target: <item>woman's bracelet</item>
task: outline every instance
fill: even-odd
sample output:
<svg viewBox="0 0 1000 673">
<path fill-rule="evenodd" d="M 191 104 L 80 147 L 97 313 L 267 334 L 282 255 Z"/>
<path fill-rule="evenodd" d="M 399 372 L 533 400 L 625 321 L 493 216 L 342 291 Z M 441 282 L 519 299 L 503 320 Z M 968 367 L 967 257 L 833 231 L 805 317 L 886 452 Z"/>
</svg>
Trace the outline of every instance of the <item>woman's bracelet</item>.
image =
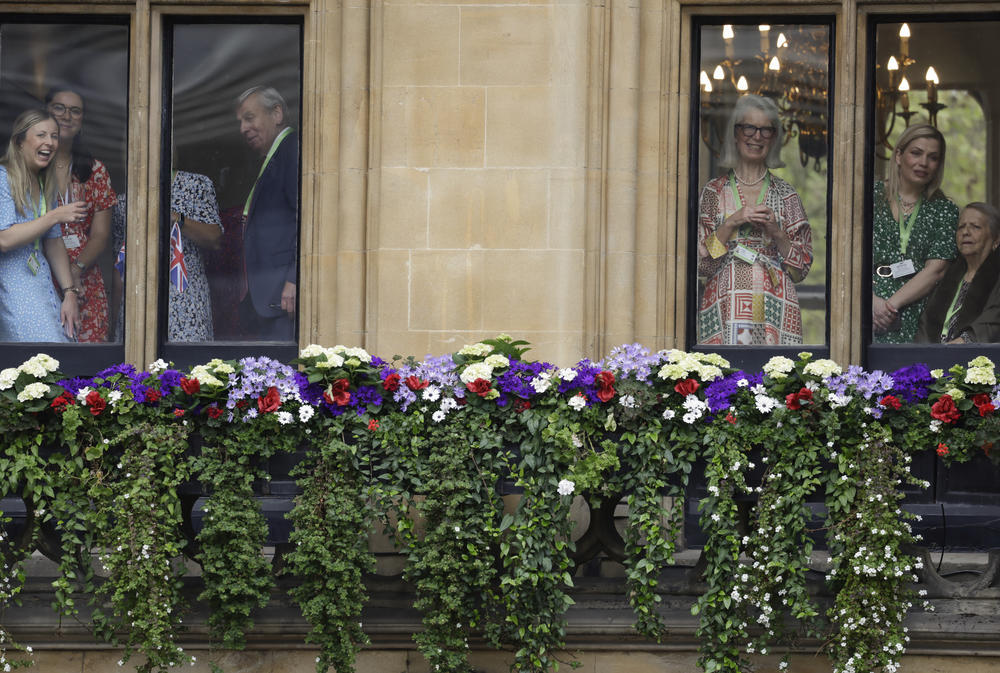
<svg viewBox="0 0 1000 673">
<path fill-rule="evenodd" d="M 80 288 L 76 286 L 71 286 L 64 288 L 62 288 L 62 292 L 65 299 L 66 294 L 71 293 L 76 294 L 78 298 L 80 293 Z"/>
</svg>

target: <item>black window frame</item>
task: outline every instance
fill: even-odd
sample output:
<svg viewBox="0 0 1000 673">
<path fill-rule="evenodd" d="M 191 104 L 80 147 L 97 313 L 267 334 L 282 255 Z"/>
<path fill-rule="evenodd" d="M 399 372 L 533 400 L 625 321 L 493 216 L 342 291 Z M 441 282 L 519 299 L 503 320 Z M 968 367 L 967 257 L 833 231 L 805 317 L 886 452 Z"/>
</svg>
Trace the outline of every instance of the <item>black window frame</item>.
<svg viewBox="0 0 1000 673">
<path fill-rule="evenodd" d="M 832 136 L 834 125 L 834 93 L 836 89 L 836 40 L 837 14 L 743 14 L 732 16 L 703 14 L 691 16 L 691 38 L 690 107 L 689 111 L 691 143 L 688 154 L 688 209 L 686 222 L 689 232 L 697 232 L 698 210 L 701 190 L 703 186 L 697 183 L 702 145 L 699 131 L 701 122 L 700 105 L 701 100 L 699 79 L 702 28 L 728 24 L 744 26 L 748 25 L 807 24 L 828 26 L 830 32 L 828 97 L 827 162 L 832 161 Z M 819 358 L 829 358 L 831 329 L 830 300 L 832 274 L 829 262 L 831 255 L 833 171 L 828 162 L 826 186 L 826 243 L 827 257 L 825 287 L 826 303 L 825 344 L 802 344 L 791 346 L 769 345 L 742 346 L 738 345 L 710 346 L 697 343 L 697 311 L 699 306 L 697 268 L 697 235 L 688 235 L 687 248 L 688 261 L 686 295 L 687 299 L 685 342 L 690 351 L 716 353 L 727 359 L 733 367 L 758 370 L 773 356 L 784 356 L 796 359 L 799 352 L 809 351 Z"/>
<path fill-rule="evenodd" d="M 231 360 L 246 357 L 268 357 L 285 363 L 298 356 L 301 330 L 300 308 L 303 302 L 301 278 L 302 264 L 302 160 L 299 152 L 299 179 L 297 263 L 297 303 L 294 342 L 253 341 L 217 341 L 184 343 L 167 341 L 168 301 L 168 258 L 163 252 L 169 249 L 169 237 L 171 154 L 173 143 L 173 72 L 174 28 L 179 25 L 210 24 L 254 25 L 292 25 L 298 28 L 299 101 L 303 101 L 304 88 L 305 16 L 301 14 L 250 15 L 216 14 L 179 15 L 165 16 L 162 27 L 163 58 L 162 63 L 162 88 L 160 172 L 160 212 L 158 234 L 161 252 L 156 267 L 160 280 L 157 301 L 157 356 L 182 368 L 201 364 L 213 358 Z M 300 132 L 298 142 L 304 141 Z"/>
<path fill-rule="evenodd" d="M 0 342 L 0 367 L 15 367 L 39 353 L 45 353 L 60 361 L 60 371 L 68 376 L 89 375 L 125 361 L 125 334 L 120 342 L 91 343 L 31 342 Z M 132 51 L 133 45 L 131 15 L 126 8 L 119 12 L 105 13 L 42 13 L 6 12 L 0 13 L 0 26 L 11 24 L 49 24 L 119 26 L 125 30 L 126 50 L 126 78 L 131 71 Z M 127 78 L 126 83 L 126 110 L 130 110 L 131 86 Z M 128 113 L 125 118 L 127 125 L 130 121 Z M 126 163 L 128 160 L 128 150 L 126 146 Z"/>
</svg>

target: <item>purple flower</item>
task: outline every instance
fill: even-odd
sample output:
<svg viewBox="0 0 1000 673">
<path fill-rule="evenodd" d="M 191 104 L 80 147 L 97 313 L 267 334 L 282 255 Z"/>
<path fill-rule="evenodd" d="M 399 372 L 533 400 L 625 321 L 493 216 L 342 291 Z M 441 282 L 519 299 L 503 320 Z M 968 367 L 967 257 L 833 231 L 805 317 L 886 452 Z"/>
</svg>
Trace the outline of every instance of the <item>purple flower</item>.
<svg viewBox="0 0 1000 673">
<path fill-rule="evenodd" d="M 895 393 L 907 402 L 914 403 L 927 398 L 929 391 L 929 386 L 934 380 L 927 366 L 921 362 L 908 367 L 902 368 L 892 373 Z"/>
<path fill-rule="evenodd" d="M 653 367 L 658 366 L 662 357 L 657 354 L 651 354 L 649 350 L 640 344 L 634 343 L 615 347 L 604 361 L 597 364 L 616 373 L 616 379 L 622 379 L 631 378 L 639 382 L 651 383 L 649 379 Z"/>
<path fill-rule="evenodd" d="M 526 362 L 518 360 L 513 360 L 507 369 L 496 378 L 497 387 L 502 394 L 511 395 L 524 399 L 530 399 L 537 394 L 531 384 L 531 380 L 535 378 L 543 371 L 550 371 L 555 368 L 551 364 L 542 362 Z M 502 404 L 499 398 L 497 402 L 498 406 L 504 406 L 506 401 Z"/>
</svg>

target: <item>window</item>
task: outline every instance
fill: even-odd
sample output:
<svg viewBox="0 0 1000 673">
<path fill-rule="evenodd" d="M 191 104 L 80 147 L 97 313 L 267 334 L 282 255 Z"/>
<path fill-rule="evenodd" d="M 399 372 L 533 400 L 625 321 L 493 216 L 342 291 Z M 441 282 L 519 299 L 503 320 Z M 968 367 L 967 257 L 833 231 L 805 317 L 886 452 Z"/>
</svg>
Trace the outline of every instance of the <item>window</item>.
<svg viewBox="0 0 1000 673">
<path fill-rule="evenodd" d="M 117 198 L 125 187 L 127 162 L 129 29 L 126 20 L 116 18 L 0 16 L 0 131 L 5 152 L 16 123 L 21 127 L 5 163 L 5 203 L 0 204 L 0 229 L 6 232 L 26 232 L 12 237 L 13 247 L 0 254 L 0 341 L 17 342 L 4 345 L 4 362 L 20 361 L 43 348 L 62 359 L 64 370 L 98 367 L 123 360 L 121 341 L 121 332 L 116 326 L 121 304 L 117 248 L 111 242 L 112 217 Z M 16 225 L 58 212 L 67 217 L 46 231 L 26 231 Z M 45 198 L 11 185 L 20 176 L 33 186 L 36 179 Z M 73 296 L 80 322 L 68 322 Z M 47 128 L 57 135 L 55 144 L 43 137 Z M 68 347 L 65 342 L 78 342 L 87 348 Z"/>
<path fill-rule="evenodd" d="M 249 353 L 247 342 L 256 342 L 258 347 L 284 349 L 286 358 L 295 352 L 297 321 L 299 190 L 299 134 L 301 87 L 301 26 L 299 20 L 275 21 L 273 17 L 266 23 L 197 22 L 179 21 L 168 26 L 170 53 L 164 78 L 169 100 L 166 146 L 163 156 L 163 202 L 162 206 L 161 341 L 173 360 L 185 361 L 185 345 L 208 342 L 241 342 L 240 354 Z"/>
<path fill-rule="evenodd" d="M 828 160 L 831 117 L 829 94 L 831 63 L 830 40 L 832 24 L 822 21 L 792 24 L 769 24 L 741 17 L 740 24 L 695 23 L 693 90 L 698 133 L 692 137 L 691 240 L 690 260 L 698 260 L 692 281 L 694 313 L 688 340 L 698 347 L 765 346 L 769 355 L 785 346 L 799 351 L 804 343 L 815 351 L 827 343 L 827 286 L 826 253 L 829 182 Z M 747 358 L 747 349 L 740 348 L 736 359 Z"/>
</svg>

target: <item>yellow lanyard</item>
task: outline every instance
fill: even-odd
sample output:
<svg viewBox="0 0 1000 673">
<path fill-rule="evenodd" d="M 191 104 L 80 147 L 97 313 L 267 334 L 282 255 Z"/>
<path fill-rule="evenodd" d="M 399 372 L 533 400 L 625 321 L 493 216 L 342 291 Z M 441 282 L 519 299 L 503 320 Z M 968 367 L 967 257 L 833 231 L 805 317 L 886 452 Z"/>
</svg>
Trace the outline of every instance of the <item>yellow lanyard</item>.
<svg viewBox="0 0 1000 673">
<path fill-rule="evenodd" d="M 946 338 L 949 331 L 949 326 L 952 319 L 955 314 L 962 307 L 958 303 L 958 301 L 964 282 L 961 282 L 958 287 L 944 318 L 944 321 L 942 325 L 941 337 L 942 341 Z"/>
<path fill-rule="evenodd" d="M 255 190 L 261 176 L 272 158 L 278 147 L 287 135 L 292 132 L 292 127 L 286 127 L 276 138 L 266 156 L 255 181 L 246 200 L 243 212 L 243 217 L 247 218 Z"/>
<path fill-rule="evenodd" d="M 899 218 L 900 252 L 904 259 L 906 258 L 909 240 L 920 209 L 923 201 L 923 195 L 919 198 L 909 218 L 904 218 L 901 199 L 897 196 L 899 208 Z"/>
</svg>

